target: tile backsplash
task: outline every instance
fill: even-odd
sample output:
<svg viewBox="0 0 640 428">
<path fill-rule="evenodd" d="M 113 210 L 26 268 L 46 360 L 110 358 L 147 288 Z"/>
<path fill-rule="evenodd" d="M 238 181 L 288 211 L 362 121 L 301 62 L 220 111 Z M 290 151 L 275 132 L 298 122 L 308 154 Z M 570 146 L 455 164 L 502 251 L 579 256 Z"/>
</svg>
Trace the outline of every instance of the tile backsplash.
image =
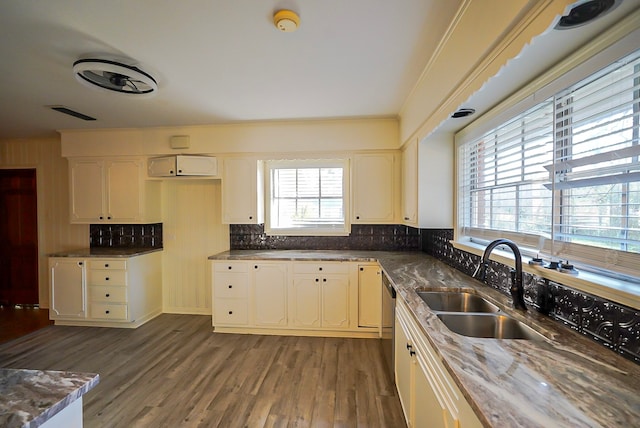
<svg viewBox="0 0 640 428">
<path fill-rule="evenodd" d="M 288 249 L 295 250 L 311 249 L 318 250 L 371 250 L 394 251 L 420 251 L 421 245 L 421 230 L 401 225 L 352 225 L 350 236 L 269 236 L 264 233 L 264 225 L 230 225 L 230 246 L 232 250 Z"/>
<path fill-rule="evenodd" d="M 612 302 L 600 297 L 581 292 L 552 281 L 533 275 L 525 273 L 524 281 L 525 291 L 525 300 L 528 304 L 539 308 L 544 295 L 541 291 L 547 288 L 553 297 L 553 304 L 548 314 L 552 318 L 575 330 L 628 359 L 640 364 L 640 311 L 629 307 Z M 453 229 L 421 229 L 422 250 L 432 256 L 471 276 L 480 261 L 480 257 L 454 248 L 449 242 L 453 237 Z M 509 296 L 510 267 L 491 261 L 487 274 L 487 284 Z"/>
<path fill-rule="evenodd" d="M 90 247 L 125 247 L 148 248 L 163 248 L 162 222 L 152 224 L 90 224 Z"/>
</svg>

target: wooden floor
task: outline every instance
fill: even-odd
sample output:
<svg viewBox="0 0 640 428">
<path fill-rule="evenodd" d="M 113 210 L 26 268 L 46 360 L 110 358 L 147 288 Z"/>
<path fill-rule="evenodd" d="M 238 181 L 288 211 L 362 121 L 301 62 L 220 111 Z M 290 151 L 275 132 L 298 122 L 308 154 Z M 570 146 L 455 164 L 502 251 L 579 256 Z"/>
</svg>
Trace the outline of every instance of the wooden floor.
<svg viewBox="0 0 640 428">
<path fill-rule="evenodd" d="M 395 389 L 384 367 L 382 354 L 377 340 L 219 334 L 212 333 L 210 316 L 164 314 L 135 330 L 82 327 L 50 326 L 0 345 L 0 367 L 93 372 L 100 374 L 100 383 L 84 397 L 84 427 L 404 427 L 405 423 Z"/>
<path fill-rule="evenodd" d="M 52 324 L 52 321 L 49 320 L 48 310 L 35 307 L 0 306 L 0 344 L 27 334 Z"/>
</svg>

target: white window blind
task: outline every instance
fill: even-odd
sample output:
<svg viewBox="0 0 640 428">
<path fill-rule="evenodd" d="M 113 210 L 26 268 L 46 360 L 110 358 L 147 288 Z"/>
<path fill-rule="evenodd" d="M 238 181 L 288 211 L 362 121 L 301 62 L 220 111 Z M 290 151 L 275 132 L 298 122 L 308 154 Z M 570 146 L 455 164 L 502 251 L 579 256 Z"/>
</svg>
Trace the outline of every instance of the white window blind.
<svg viewBox="0 0 640 428">
<path fill-rule="evenodd" d="M 343 234 L 348 232 L 345 222 L 345 165 L 343 161 L 274 161 L 267 163 L 268 183 L 269 195 L 268 200 L 267 233 L 276 234 Z"/>
<path fill-rule="evenodd" d="M 640 263 L 640 57 L 639 50 L 586 79 L 575 84 L 481 137 L 461 145 L 459 149 L 459 181 L 462 187 L 458 204 L 460 229 L 465 236 L 486 238 L 507 237 L 557 259 L 563 259 L 638 276 Z"/>
</svg>

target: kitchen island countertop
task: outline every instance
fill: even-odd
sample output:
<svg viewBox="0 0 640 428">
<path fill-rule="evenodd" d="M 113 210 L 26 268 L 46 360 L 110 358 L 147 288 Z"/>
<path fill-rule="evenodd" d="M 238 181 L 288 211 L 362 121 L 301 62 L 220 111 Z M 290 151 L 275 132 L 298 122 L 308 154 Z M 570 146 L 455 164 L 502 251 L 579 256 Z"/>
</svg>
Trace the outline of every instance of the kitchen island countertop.
<svg viewBox="0 0 640 428">
<path fill-rule="evenodd" d="M 81 397 L 99 383 L 99 375 L 95 374 L 54 371 L 27 370 L 0 368 L 0 426 L 7 428 L 19 427 L 32 428 L 40 426 L 49 420 Z"/>
<path fill-rule="evenodd" d="M 640 420 L 640 366 L 614 353 L 530 308 L 527 312 L 513 310 L 509 297 L 422 252 L 271 250 L 233 250 L 210 256 L 210 260 L 348 261 L 362 262 L 378 261 L 396 289 L 398 296 L 406 302 L 418 324 L 480 420 L 486 427 L 637 427 Z M 485 339 L 462 336 L 450 331 L 420 298 L 416 292 L 417 288 L 437 290 L 470 290 L 498 305 L 503 312 L 527 324 L 543 334 L 547 339 L 538 341 Z"/>
</svg>

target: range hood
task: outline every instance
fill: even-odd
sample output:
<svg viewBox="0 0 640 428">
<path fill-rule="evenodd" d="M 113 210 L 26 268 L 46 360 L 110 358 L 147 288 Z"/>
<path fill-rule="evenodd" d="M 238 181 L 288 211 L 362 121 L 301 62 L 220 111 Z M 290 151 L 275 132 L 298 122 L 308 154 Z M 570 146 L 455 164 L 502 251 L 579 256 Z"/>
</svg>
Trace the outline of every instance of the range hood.
<svg viewBox="0 0 640 428">
<path fill-rule="evenodd" d="M 218 172 L 217 163 L 217 158 L 212 156 L 188 155 L 173 155 L 153 158 L 148 158 L 148 177 L 196 176 L 217 176 Z"/>
</svg>

